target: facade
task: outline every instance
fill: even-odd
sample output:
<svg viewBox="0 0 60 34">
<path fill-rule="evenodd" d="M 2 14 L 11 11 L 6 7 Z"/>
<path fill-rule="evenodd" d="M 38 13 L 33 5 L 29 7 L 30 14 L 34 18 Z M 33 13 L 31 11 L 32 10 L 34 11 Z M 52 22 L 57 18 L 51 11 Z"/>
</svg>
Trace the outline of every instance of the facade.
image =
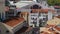
<svg viewBox="0 0 60 34">
<path fill-rule="evenodd" d="M 4 9 L 5 8 L 5 0 L 0 0 L 0 19 L 2 18 L 2 15 L 6 14 L 4 13 L 6 11 Z M 3 14 L 2 14 L 3 13 Z M 1 20 L 0 21 L 1 21 Z"/>
<path fill-rule="evenodd" d="M 32 13 L 29 13 L 29 25 L 32 26 L 33 26 L 34 23 L 33 20 L 34 22 L 33 18 L 36 18 L 37 19 L 35 23 L 36 23 L 36 26 L 45 26 L 47 21 L 53 19 L 53 15 L 54 13 L 53 12 L 55 11 L 50 10 L 50 11 L 47 9 L 43 10 L 45 9 L 36 9 L 32 10 Z M 47 10 L 47 11 L 46 12 L 46 10 Z M 37 16 L 34 16 L 35 15 Z M 34 26 L 35 26 L 35 25 L 34 24 Z"/>
<path fill-rule="evenodd" d="M 54 6 L 55 10 L 55 15 L 56 17 L 60 18 L 60 6 Z"/>
<path fill-rule="evenodd" d="M 35 27 L 39 27 L 39 22 L 38 17 L 38 13 L 29 13 L 29 26 Z"/>
</svg>

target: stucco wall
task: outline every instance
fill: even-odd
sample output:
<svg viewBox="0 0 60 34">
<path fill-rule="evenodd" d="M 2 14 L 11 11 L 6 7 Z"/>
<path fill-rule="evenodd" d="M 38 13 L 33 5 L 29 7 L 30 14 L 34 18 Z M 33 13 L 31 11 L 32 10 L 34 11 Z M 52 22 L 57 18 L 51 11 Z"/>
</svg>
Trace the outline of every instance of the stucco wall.
<svg viewBox="0 0 60 34">
<path fill-rule="evenodd" d="M 0 0 L 0 12 L 3 12 L 4 10 L 4 6 L 5 0 Z"/>
</svg>

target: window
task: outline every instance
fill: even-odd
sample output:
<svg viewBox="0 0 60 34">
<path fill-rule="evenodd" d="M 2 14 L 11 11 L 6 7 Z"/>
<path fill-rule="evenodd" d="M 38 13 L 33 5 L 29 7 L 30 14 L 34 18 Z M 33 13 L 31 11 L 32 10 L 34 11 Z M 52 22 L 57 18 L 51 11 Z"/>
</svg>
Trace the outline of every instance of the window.
<svg viewBox="0 0 60 34">
<path fill-rule="evenodd" d="M 58 15 L 60 15 L 60 9 L 58 9 L 57 12 Z"/>
</svg>

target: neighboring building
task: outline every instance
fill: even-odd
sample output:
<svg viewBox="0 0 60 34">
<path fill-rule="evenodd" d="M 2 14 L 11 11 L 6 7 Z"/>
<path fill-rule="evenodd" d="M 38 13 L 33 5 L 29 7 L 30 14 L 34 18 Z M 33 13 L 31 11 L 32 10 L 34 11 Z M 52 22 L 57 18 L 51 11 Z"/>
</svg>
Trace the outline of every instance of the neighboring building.
<svg viewBox="0 0 60 34">
<path fill-rule="evenodd" d="M 0 0 L 0 20 L 1 22 L 2 15 L 5 14 L 4 11 L 5 13 L 4 7 L 5 9 L 5 0 Z M 2 13 L 3 13 L 4 14 L 2 14 Z"/>
<path fill-rule="evenodd" d="M 39 13 L 29 13 L 29 25 L 33 27 L 38 27 L 39 25 L 38 14 Z"/>
<path fill-rule="evenodd" d="M 34 19 L 36 16 L 37 20 L 36 22 L 35 22 L 37 26 L 45 26 L 47 21 L 53 19 L 54 10 L 52 9 L 32 9 L 32 13 L 29 14 L 29 24 L 32 24 L 30 26 L 34 26 L 32 25 L 34 23 L 30 21 L 34 21 L 31 19 L 32 17 L 31 15 L 37 15 L 33 17 Z"/>
<path fill-rule="evenodd" d="M 55 10 L 55 16 L 60 16 L 60 6 L 54 6 Z"/>
</svg>

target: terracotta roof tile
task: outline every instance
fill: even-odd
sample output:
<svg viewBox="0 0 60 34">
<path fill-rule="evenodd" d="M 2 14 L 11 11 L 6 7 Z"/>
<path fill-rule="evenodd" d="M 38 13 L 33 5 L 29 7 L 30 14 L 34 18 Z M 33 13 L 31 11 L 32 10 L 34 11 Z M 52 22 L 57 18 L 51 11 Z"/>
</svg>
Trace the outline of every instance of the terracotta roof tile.
<svg viewBox="0 0 60 34">
<path fill-rule="evenodd" d="M 60 16 L 55 16 L 58 18 L 60 18 Z"/>
<path fill-rule="evenodd" d="M 54 6 L 54 8 L 60 8 L 60 6 Z"/>
<path fill-rule="evenodd" d="M 54 10 L 50 9 L 32 9 L 32 13 L 38 13 L 36 12 L 44 13 L 48 13 L 49 10 L 53 12 L 54 14 Z"/>
<path fill-rule="evenodd" d="M 20 18 L 16 19 L 13 19 L 5 23 L 8 25 L 12 27 L 25 20 L 23 19 L 25 18 Z"/>
</svg>

